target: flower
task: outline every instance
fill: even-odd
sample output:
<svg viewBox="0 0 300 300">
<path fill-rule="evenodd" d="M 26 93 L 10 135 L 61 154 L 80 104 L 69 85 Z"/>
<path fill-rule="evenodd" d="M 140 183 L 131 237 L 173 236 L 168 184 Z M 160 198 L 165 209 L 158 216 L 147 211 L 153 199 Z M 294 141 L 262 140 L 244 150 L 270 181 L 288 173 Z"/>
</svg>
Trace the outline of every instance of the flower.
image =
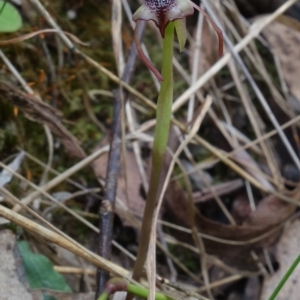
<svg viewBox="0 0 300 300">
<path fill-rule="evenodd" d="M 163 77 L 148 58 L 144 54 L 137 36 L 137 30 L 140 21 L 154 21 L 160 32 L 163 39 L 164 37 L 165 29 L 169 22 L 174 22 L 175 27 L 181 51 L 183 50 L 186 40 L 186 35 L 187 37 L 185 18 L 190 15 L 192 15 L 195 9 L 202 13 L 211 24 L 217 33 L 219 41 L 219 55 L 221 56 L 223 52 L 223 37 L 220 29 L 207 14 L 205 11 L 204 11 L 190 0 L 145 0 L 145 3 L 137 9 L 132 18 L 136 23 L 135 31 L 134 35 L 137 51 L 140 58 L 145 64 L 154 74 L 160 81 L 163 81 Z"/>
<path fill-rule="evenodd" d="M 146 21 L 153 20 L 156 24 L 160 31 L 162 37 L 164 37 L 164 31 L 167 25 L 170 21 L 174 21 L 180 19 L 182 19 L 188 16 L 193 14 L 194 10 L 190 2 L 186 0 L 145 0 L 145 4 L 144 4 L 136 11 L 132 17 L 133 21 L 144 20 Z"/>
</svg>

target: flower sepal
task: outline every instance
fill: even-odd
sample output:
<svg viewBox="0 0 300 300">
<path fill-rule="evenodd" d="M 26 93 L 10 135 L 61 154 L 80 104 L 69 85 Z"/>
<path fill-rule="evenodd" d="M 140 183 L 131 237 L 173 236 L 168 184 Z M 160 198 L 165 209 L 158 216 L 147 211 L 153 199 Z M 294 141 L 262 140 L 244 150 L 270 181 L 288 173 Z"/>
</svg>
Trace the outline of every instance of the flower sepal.
<svg viewBox="0 0 300 300">
<path fill-rule="evenodd" d="M 175 28 L 178 39 L 179 47 L 180 52 L 182 52 L 185 46 L 187 38 L 186 20 L 187 19 L 179 19 L 174 21 Z"/>
</svg>

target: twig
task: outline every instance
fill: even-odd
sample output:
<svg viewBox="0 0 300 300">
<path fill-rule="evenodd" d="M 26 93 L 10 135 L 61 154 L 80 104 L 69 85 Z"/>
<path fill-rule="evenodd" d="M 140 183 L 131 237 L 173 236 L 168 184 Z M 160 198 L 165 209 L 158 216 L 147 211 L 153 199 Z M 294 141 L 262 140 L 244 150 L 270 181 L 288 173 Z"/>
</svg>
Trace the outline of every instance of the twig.
<svg viewBox="0 0 300 300">
<path fill-rule="evenodd" d="M 106 182 L 104 200 L 101 202 L 99 230 L 100 228 L 98 251 L 99 255 L 110 260 L 111 254 L 111 245 L 113 230 L 113 216 L 115 201 L 118 177 L 120 164 L 121 144 L 121 97 L 122 89 L 114 91 L 115 100 L 114 107 L 113 125 L 108 164 L 106 178 Z M 103 292 L 105 285 L 109 278 L 109 273 L 105 270 L 101 269 L 97 269 L 97 281 L 96 298 Z"/>
<path fill-rule="evenodd" d="M 115 101 L 114 107 L 113 126 L 111 141 L 111 148 L 108 163 L 106 179 L 106 183 L 104 199 L 101 204 L 100 215 L 100 221 L 99 228 L 100 230 L 98 254 L 106 259 L 110 259 L 111 253 L 111 247 L 113 218 L 113 214 L 116 192 L 119 168 L 120 163 L 121 147 L 121 102 L 122 98 L 126 101 L 126 96 L 123 92 L 123 88 L 120 86 L 119 90 L 114 91 Z M 127 83 L 129 82 L 133 73 L 133 69 L 137 54 L 136 51 L 135 45 L 133 44 L 130 51 L 128 60 L 123 74 L 122 80 Z M 109 274 L 106 270 L 98 269 L 97 272 L 97 279 L 96 298 L 102 293 L 109 278 Z M 145 26 L 142 23 L 137 34 L 141 36 Z"/>
</svg>

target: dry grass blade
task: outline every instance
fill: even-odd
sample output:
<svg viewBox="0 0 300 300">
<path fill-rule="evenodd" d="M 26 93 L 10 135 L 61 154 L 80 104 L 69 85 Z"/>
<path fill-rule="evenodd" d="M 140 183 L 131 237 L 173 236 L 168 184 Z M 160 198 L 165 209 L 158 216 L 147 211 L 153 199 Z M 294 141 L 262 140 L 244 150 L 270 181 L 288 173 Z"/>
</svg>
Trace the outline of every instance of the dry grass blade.
<svg viewBox="0 0 300 300">
<path fill-rule="evenodd" d="M 245 76 L 249 82 L 255 93 L 266 113 L 268 117 L 277 131 L 289 154 L 293 160 L 300 172 L 300 161 L 298 157 L 286 135 L 281 129 L 278 121 L 270 107 L 266 99 L 256 83 L 253 78 L 245 64 L 237 52 L 236 53 L 231 42 L 227 35 L 225 33 L 224 39 L 232 54 L 234 58 L 241 68 Z M 205 0 L 205 4 L 207 8 L 213 16 L 214 20 L 216 24 L 220 25 L 210 6 L 206 0 Z M 272 160 L 270 157 L 269 160 L 271 166 L 271 170 L 273 170 L 272 164 Z M 276 173 L 274 178 L 277 178 Z M 266 155 L 269 157 L 269 154 Z"/>
<path fill-rule="evenodd" d="M 2 40 L 0 41 L 0 45 L 2 46 L 19 43 L 20 42 L 25 41 L 34 37 L 38 35 L 41 35 L 47 33 L 58 33 L 62 31 L 55 29 L 43 29 L 41 30 L 40 30 L 26 34 L 23 35 L 18 37 L 7 40 Z M 63 31 L 64 34 L 72 39 L 75 43 L 85 46 L 89 46 L 89 44 L 81 41 L 75 36 L 73 34 Z"/>
<path fill-rule="evenodd" d="M 19 174 L 1 162 L 0 163 L 0 167 L 1 167 L 9 172 L 18 178 L 25 182 L 38 191 L 40 191 L 42 195 L 43 195 L 48 198 L 57 205 L 61 207 L 70 214 L 77 219 L 87 226 L 91 229 L 97 232 L 98 231 L 96 227 L 92 224 L 86 220 L 82 217 L 77 214 L 76 212 L 69 208 L 64 204 L 56 199 L 52 196 L 34 184 L 29 181 Z"/>
<path fill-rule="evenodd" d="M 202 14 L 198 14 L 198 19 L 196 33 L 195 48 L 196 52 L 193 60 L 192 81 L 191 80 L 192 85 L 196 82 L 198 73 L 198 69 L 200 56 L 201 38 L 201 36 L 203 25 L 204 18 Z M 194 111 L 195 105 L 195 95 L 192 95 L 189 100 L 187 116 L 187 123 L 189 123 L 192 119 Z"/>
<path fill-rule="evenodd" d="M 175 112 L 183 105 L 184 105 L 191 95 L 197 92 L 204 84 L 221 70 L 229 61 L 232 57 L 231 53 L 227 53 L 216 63 L 200 78 L 197 81 L 194 85 L 189 88 L 174 102 L 172 110 Z M 256 37 L 257 37 L 264 28 L 271 23 L 280 15 L 284 12 L 295 3 L 298 1 L 296 0 L 289 0 L 284 4 L 272 14 L 260 22 L 255 22 L 250 29 L 250 32 L 232 49 L 237 53 L 243 49 Z"/>
<path fill-rule="evenodd" d="M 121 30 L 122 26 L 122 6 L 121 1 L 117 0 L 118 1 L 114 0 L 112 2 L 112 34 L 113 44 L 114 54 L 118 71 L 118 75 L 121 77 L 123 74 L 125 66 L 123 51 L 122 42 L 122 34 Z"/>
<path fill-rule="evenodd" d="M 98 157 L 102 155 L 108 151 L 110 147 L 106 146 L 105 146 L 84 159 L 72 167 L 50 181 L 38 190 L 32 193 L 22 200 L 22 203 L 26 205 L 30 204 L 36 198 L 41 195 L 41 191 L 42 189 L 45 193 L 51 189 L 57 185 L 77 172 L 86 166 L 90 164 Z M 12 209 L 18 213 L 21 209 L 21 207 L 17 205 Z"/>
</svg>

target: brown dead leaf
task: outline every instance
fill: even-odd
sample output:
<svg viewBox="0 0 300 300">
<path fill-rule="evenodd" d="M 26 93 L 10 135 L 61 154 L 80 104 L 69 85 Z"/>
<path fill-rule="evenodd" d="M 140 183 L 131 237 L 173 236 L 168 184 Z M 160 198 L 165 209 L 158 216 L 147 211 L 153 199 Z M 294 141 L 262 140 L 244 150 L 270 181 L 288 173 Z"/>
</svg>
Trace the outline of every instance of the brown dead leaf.
<svg viewBox="0 0 300 300">
<path fill-rule="evenodd" d="M 226 240 L 241 242 L 247 241 L 266 233 L 287 219 L 295 211 L 295 206 L 286 203 L 270 196 L 262 200 L 256 211 L 251 213 L 247 221 L 241 226 L 227 225 L 205 218 L 198 210 L 196 214 L 196 225 L 200 233 Z M 218 255 L 222 258 L 226 258 L 227 263 L 234 267 L 242 269 L 255 271 L 256 267 L 249 255 L 249 251 L 258 248 L 265 247 L 274 241 L 278 233 L 251 244 L 237 245 L 222 243 L 208 239 L 204 239 L 205 246 L 207 253 L 211 254 Z M 180 188 L 176 182 L 172 182 L 168 188 L 165 199 L 165 217 L 171 222 L 184 227 L 189 228 L 188 211 L 188 198 L 185 192 Z M 191 235 L 186 235 L 182 232 L 171 231 L 178 240 L 185 242 L 192 243 Z M 273 210 L 277 207 L 278 211 Z"/>
<path fill-rule="evenodd" d="M 275 226 L 281 223 L 285 220 L 292 215 L 296 208 L 293 204 L 283 201 L 272 195 L 270 195 L 260 201 L 255 211 L 251 213 L 248 218 L 244 223 L 245 226 L 260 225 L 267 226 L 265 225 L 271 226 Z M 294 198 L 299 200 L 299 195 L 296 195 Z"/>
<path fill-rule="evenodd" d="M 48 126 L 52 132 L 60 138 L 68 153 L 72 156 L 80 158 L 84 158 L 86 155 L 81 147 L 79 142 L 64 126 L 61 121 L 61 113 L 46 103 L 39 100 L 33 95 L 29 95 L 17 89 L 6 82 L 0 81 L 0 94 L 2 99 L 7 102 L 18 107 L 25 114 L 27 118 L 31 120 Z"/>
<path fill-rule="evenodd" d="M 143 215 L 145 205 L 145 201 L 141 195 L 140 190 L 142 185 L 142 181 L 137 164 L 134 153 L 128 150 L 125 155 L 125 163 L 121 163 L 121 169 L 119 173 L 117 192 L 117 197 L 122 201 L 124 206 L 130 211 L 126 213 L 126 210 L 122 210 L 120 207 L 116 206 L 116 211 L 122 221 L 124 226 L 137 226 L 136 219 L 131 215 L 133 214 L 139 217 Z M 93 162 L 92 166 L 96 175 L 96 177 L 105 180 L 106 176 L 108 158 L 108 154 L 102 156 Z M 105 142 L 109 139 L 105 138 Z M 102 140 L 101 144 L 104 142 Z"/>
<path fill-rule="evenodd" d="M 299 83 L 300 69 L 300 53 L 299 49 L 300 45 L 300 34 L 299 30 L 294 29 L 297 23 L 300 29 L 300 23 L 295 20 L 291 20 L 290 23 L 294 25 L 290 26 L 286 26 L 288 17 L 284 17 L 285 23 L 286 24 L 282 24 L 282 21 L 278 22 L 274 22 L 263 30 L 263 33 L 270 46 L 272 51 L 277 55 L 281 65 L 284 77 L 286 81 L 290 88 L 291 94 L 300 102 L 300 87 Z"/>
<path fill-rule="evenodd" d="M 292 264 L 299 254 L 300 244 L 300 220 L 296 219 L 289 227 L 285 229 L 282 236 L 277 245 L 276 258 L 279 264 L 279 270 L 272 276 L 266 277 L 264 281 L 263 286 L 262 293 L 260 299 L 263 300 L 268 299 L 281 279 L 282 279 L 285 274 L 287 270 Z M 300 269 L 298 266 L 289 278 L 276 298 L 276 300 L 299 299 L 300 289 L 299 281 L 300 275 Z"/>
<path fill-rule="evenodd" d="M 204 238 L 206 253 L 218 255 L 223 258 L 226 258 L 226 262 L 237 268 L 256 271 L 257 265 L 253 263 L 253 260 L 249 254 L 250 250 L 265 247 L 274 241 L 278 234 L 278 232 L 254 243 L 242 243 L 260 236 L 268 232 L 272 229 L 281 224 L 294 213 L 296 206 L 281 200 L 272 195 L 270 195 L 261 200 L 255 211 L 245 215 L 246 219 L 242 225 L 228 225 L 214 221 L 205 217 L 197 210 L 195 216 L 195 223 L 199 232 L 217 238 L 238 242 L 236 245 L 217 242 L 210 239 Z M 168 190 L 165 195 L 164 209 L 166 218 L 171 222 L 184 227 L 189 228 L 190 221 L 188 218 L 189 201 L 186 192 L 179 186 L 177 182 L 173 181 L 169 184 Z M 172 233 L 177 239 L 184 242 L 193 243 L 191 235 L 180 232 L 179 233 L 174 230 Z M 298 201 L 300 198 L 300 187 L 294 191 L 287 194 Z M 174 151 L 177 147 L 175 138 L 172 138 L 169 144 L 169 148 Z M 165 169 L 167 169 L 171 158 L 167 154 L 165 165 Z"/>
</svg>

